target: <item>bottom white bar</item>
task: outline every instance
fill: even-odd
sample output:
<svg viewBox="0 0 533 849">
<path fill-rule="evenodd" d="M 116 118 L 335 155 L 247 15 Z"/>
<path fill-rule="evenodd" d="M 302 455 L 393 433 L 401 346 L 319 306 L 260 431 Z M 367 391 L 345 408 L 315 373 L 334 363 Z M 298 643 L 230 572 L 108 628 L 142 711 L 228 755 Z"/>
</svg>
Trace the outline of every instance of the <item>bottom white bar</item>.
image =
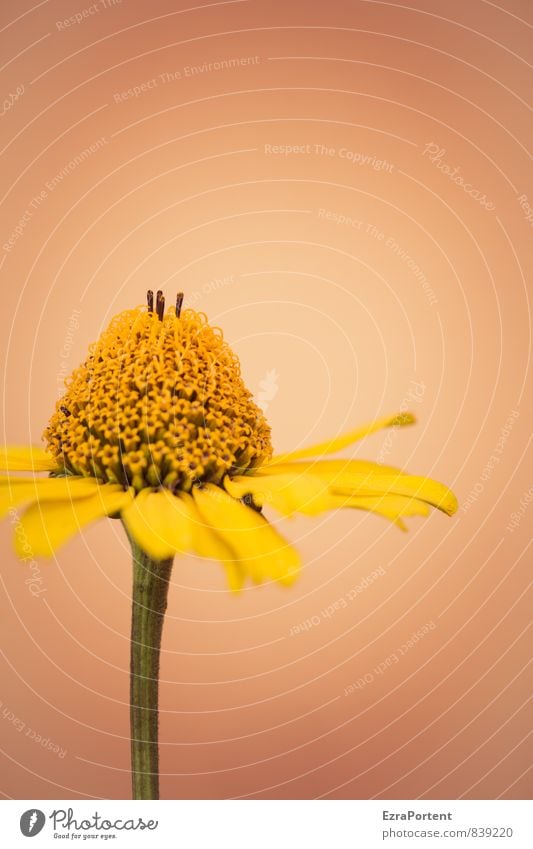
<svg viewBox="0 0 533 849">
<path fill-rule="evenodd" d="M 530 849 L 533 845 L 533 835 L 531 802 L 523 801 L 373 801 L 359 800 L 337 801 L 291 801 L 287 800 L 243 801 L 102 801 L 10 800 L 0 802 L 1 846 L 14 847 L 31 845 L 36 847 L 60 846 L 65 844 L 127 846 L 225 847 L 236 849 L 283 849 L 294 846 L 316 849 L 332 846 L 373 848 L 378 847 L 468 847 L 495 846 L 501 849 Z M 35 844 L 27 843 L 35 836 Z"/>
</svg>

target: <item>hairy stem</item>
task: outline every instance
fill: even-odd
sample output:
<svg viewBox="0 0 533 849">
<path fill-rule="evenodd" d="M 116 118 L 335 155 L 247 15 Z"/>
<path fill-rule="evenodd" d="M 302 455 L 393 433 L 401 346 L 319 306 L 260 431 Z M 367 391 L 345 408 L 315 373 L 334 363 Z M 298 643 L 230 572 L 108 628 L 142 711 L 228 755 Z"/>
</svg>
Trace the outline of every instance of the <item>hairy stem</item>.
<svg viewBox="0 0 533 849">
<path fill-rule="evenodd" d="M 158 704 L 160 648 L 164 617 L 167 605 L 168 590 L 173 560 L 154 561 L 131 540 L 133 558 L 133 581 L 132 604 L 130 686 L 132 799 L 159 799 Z"/>
</svg>

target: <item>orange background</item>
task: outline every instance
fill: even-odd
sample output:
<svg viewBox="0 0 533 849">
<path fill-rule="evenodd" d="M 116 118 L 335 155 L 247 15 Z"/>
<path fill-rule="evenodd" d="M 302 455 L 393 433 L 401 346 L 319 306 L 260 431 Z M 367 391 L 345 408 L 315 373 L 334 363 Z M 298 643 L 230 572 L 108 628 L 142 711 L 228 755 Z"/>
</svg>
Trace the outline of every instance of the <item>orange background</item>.
<svg viewBox="0 0 533 849">
<path fill-rule="evenodd" d="M 62 383 L 115 312 L 143 301 L 145 289 L 184 290 L 189 305 L 206 312 L 239 354 L 247 383 L 258 397 L 268 383 L 267 413 L 278 452 L 312 442 L 404 407 L 417 413 L 417 427 L 374 435 L 350 453 L 439 478 L 454 488 L 463 506 L 455 518 L 412 519 L 408 535 L 369 514 L 346 512 L 278 523 L 304 556 L 305 568 L 294 588 L 252 587 L 237 598 L 226 591 L 222 568 L 190 559 L 175 562 L 161 667 L 161 785 L 164 798 L 525 798 L 532 792 L 527 775 L 527 561 L 533 490 L 526 463 L 532 404 L 526 385 L 530 346 L 529 300 L 532 230 L 524 203 L 533 207 L 533 188 L 529 166 L 532 8 L 527 0 L 424 2 L 239 0 L 198 5 L 167 0 L 98 3 L 6 0 L 2 4 L 1 226 L 3 429 L 7 442 L 38 442 Z M 130 558 L 120 523 L 102 520 L 31 573 L 12 557 L 9 522 L 2 523 L 1 722 L 2 793 L 6 798 L 129 797 L 128 684 Z M 401 655 L 400 647 L 420 628 L 422 636 Z M 456 167 L 473 194 L 449 177 Z M 305 146 L 286 155 L 268 146 Z M 61 23 L 86 9 L 80 23 Z"/>
</svg>

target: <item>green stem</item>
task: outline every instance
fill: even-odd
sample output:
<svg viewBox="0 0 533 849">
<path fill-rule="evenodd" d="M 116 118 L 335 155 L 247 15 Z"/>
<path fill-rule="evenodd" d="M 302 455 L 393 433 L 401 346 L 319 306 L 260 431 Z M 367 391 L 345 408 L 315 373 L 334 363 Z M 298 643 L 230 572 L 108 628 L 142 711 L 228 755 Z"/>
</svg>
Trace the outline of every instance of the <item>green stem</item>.
<svg viewBox="0 0 533 849">
<path fill-rule="evenodd" d="M 133 559 L 132 623 L 131 628 L 130 706 L 132 791 L 132 799 L 159 799 L 158 709 L 159 669 L 161 638 L 173 560 L 154 561 L 131 540 Z"/>
</svg>

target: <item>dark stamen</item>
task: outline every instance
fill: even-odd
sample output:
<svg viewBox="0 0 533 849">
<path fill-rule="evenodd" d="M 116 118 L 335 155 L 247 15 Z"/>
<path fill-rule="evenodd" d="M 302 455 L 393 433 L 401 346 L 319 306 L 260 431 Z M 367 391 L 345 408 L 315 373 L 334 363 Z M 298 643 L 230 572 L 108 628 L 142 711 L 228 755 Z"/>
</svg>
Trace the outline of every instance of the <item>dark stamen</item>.
<svg viewBox="0 0 533 849">
<path fill-rule="evenodd" d="M 180 317 L 183 302 L 184 298 L 184 294 L 185 293 L 181 292 L 177 294 L 176 301 L 176 317 Z"/>
<path fill-rule="evenodd" d="M 147 294 L 148 313 L 153 313 L 153 291 L 148 289 Z"/>
<path fill-rule="evenodd" d="M 158 289 L 156 296 L 156 312 L 158 317 L 160 321 L 163 321 L 165 306 L 165 299 L 162 291 Z"/>
</svg>

